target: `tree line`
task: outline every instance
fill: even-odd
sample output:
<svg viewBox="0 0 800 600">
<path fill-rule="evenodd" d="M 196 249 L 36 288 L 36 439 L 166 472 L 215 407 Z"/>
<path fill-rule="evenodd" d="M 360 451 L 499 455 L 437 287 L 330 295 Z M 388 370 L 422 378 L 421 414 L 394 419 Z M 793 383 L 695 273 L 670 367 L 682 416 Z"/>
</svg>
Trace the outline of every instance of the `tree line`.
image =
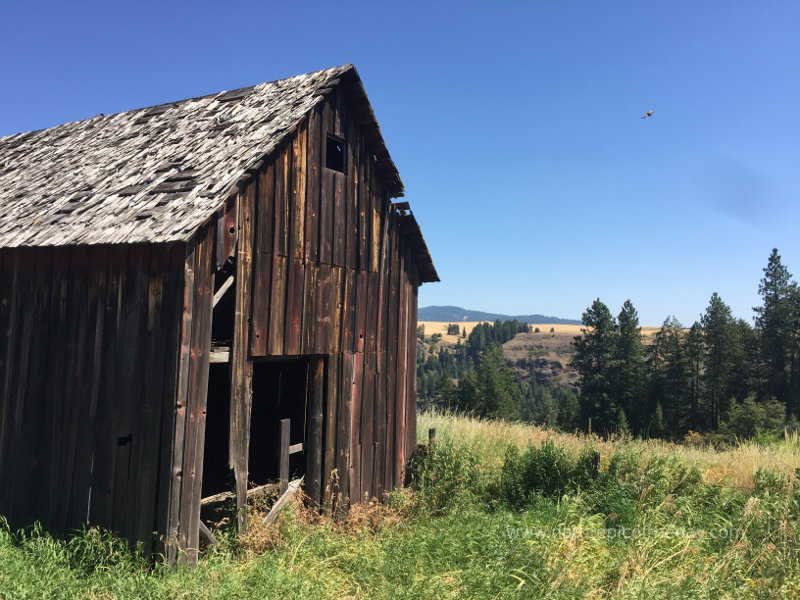
<svg viewBox="0 0 800 600">
<path fill-rule="evenodd" d="M 731 310 L 715 291 L 700 319 L 687 328 L 672 317 L 666 319 L 651 345 L 644 345 L 636 309 L 626 300 L 616 319 L 602 301 L 596 299 L 581 317 L 585 330 L 572 342 L 576 353 L 571 363 L 580 375 L 579 410 L 580 428 L 602 433 L 629 432 L 635 435 L 674 438 L 691 431 L 724 433 L 749 436 L 789 424 L 794 427 L 800 412 L 800 289 L 774 248 L 758 288 L 763 303 L 755 309 L 754 325 L 733 317 Z"/>
</svg>

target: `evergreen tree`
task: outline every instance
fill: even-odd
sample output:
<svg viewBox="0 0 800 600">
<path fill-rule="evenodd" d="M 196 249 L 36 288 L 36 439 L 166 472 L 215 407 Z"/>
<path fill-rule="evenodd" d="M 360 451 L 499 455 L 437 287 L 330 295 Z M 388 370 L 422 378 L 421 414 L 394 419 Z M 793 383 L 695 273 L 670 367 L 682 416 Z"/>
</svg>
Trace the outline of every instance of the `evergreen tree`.
<svg viewBox="0 0 800 600">
<path fill-rule="evenodd" d="M 536 424 L 544 427 L 551 428 L 555 427 L 557 423 L 558 412 L 554 403 L 550 390 L 544 386 L 538 395 L 537 401 L 534 412 L 533 419 Z"/>
<path fill-rule="evenodd" d="M 577 396 L 570 390 L 566 390 L 559 406 L 557 421 L 559 427 L 565 431 L 570 432 L 580 428 L 580 408 Z"/>
<path fill-rule="evenodd" d="M 477 412 L 482 416 L 510 420 L 519 419 L 521 412 L 521 395 L 513 374 L 503 356 L 501 347 L 497 345 L 492 345 L 483 353 L 477 374 L 477 387 L 479 395 L 479 407 Z"/>
<path fill-rule="evenodd" d="M 619 334 L 617 340 L 614 359 L 616 366 L 616 376 L 614 396 L 619 405 L 623 415 L 631 415 L 633 427 L 639 433 L 646 425 L 647 410 L 644 402 L 646 375 L 642 337 L 637 312 L 630 300 L 626 300 L 618 317 Z"/>
<path fill-rule="evenodd" d="M 718 429 L 722 416 L 727 409 L 732 393 L 735 362 L 735 356 L 741 351 L 735 329 L 735 322 L 730 309 L 715 292 L 712 296 L 709 305 L 701 318 L 705 342 L 705 367 L 704 380 L 706 396 L 711 419 L 711 426 L 714 430 Z"/>
<path fill-rule="evenodd" d="M 759 287 L 759 293 L 763 302 L 762 306 L 753 308 L 756 313 L 756 325 L 761 332 L 762 350 L 765 366 L 765 396 L 773 396 L 780 402 L 788 404 L 793 414 L 797 415 L 798 404 L 788 397 L 793 388 L 798 387 L 797 378 L 798 343 L 797 336 L 797 317 L 798 296 L 797 285 L 791 279 L 791 275 L 788 270 L 781 262 L 777 249 L 773 249 Z"/>
<path fill-rule="evenodd" d="M 575 336 L 573 343 L 576 352 L 572 360 L 572 364 L 580 376 L 580 394 L 581 416 L 584 423 L 591 419 L 593 430 L 602 433 L 609 433 L 615 430 L 618 406 L 614 398 L 615 388 L 615 358 L 618 329 L 616 322 L 606 305 L 598 297 L 582 316 L 582 322 L 585 327 L 581 336 Z"/>
<path fill-rule="evenodd" d="M 696 431 L 706 428 L 706 424 L 703 420 L 700 411 L 700 400 L 702 393 L 702 381 L 704 350 L 703 333 L 700 323 L 695 322 L 689 330 L 686 339 L 686 360 L 688 368 L 687 374 L 688 378 L 689 409 L 687 423 L 688 429 Z"/>
<path fill-rule="evenodd" d="M 682 430 L 688 402 L 688 375 L 689 365 L 684 339 L 686 335 L 682 324 L 673 316 L 666 319 L 657 333 L 653 343 L 647 350 L 647 363 L 650 377 L 648 395 L 651 414 L 659 407 L 663 424 L 675 434 Z"/>
</svg>

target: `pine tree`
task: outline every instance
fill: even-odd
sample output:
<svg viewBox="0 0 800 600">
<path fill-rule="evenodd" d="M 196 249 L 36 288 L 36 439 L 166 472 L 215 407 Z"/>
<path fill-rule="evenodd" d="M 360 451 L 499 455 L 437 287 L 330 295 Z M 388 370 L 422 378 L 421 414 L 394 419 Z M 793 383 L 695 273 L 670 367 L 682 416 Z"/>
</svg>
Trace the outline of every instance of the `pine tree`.
<svg viewBox="0 0 800 600">
<path fill-rule="evenodd" d="M 557 421 L 560 428 L 565 431 L 570 432 L 580 428 L 579 418 L 580 408 L 577 396 L 570 390 L 566 390 L 559 406 Z"/>
<path fill-rule="evenodd" d="M 651 413 L 658 406 L 662 411 L 661 418 L 673 433 L 678 433 L 683 427 L 689 401 L 688 376 L 688 358 L 684 341 L 686 334 L 682 324 L 673 316 L 666 319 L 657 333 L 654 342 L 647 350 L 647 363 L 650 376 L 649 381 L 649 405 Z"/>
<path fill-rule="evenodd" d="M 700 400 L 702 392 L 702 381 L 704 350 L 703 333 L 700 323 L 695 322 L 689 330 L 685 340 L 688 382 L 689 408 L 687 419 L 687 425 L 688 429 L 696 431 L 707 428 L 703 419 L 700 412 Z"/>
<path fill-rule="evenodd" d="M 614 398 L 615 390 L 615 366 L 614 362 L 618 332 L 616 321 L 605 304 L 598 297 L 582 316 L 582 322 L 585 327 L 581 336 L 575 336 L 573 343 L 576 352 L 572 360 L 572 364 L 580 376 L 580 394 L 581 416 L 584 423 L 591 419 L 593 430 L 602 433 L 610 433 L 615 429 L 618 407 Z"/>
<path fill-rule="evenodd" d="M 637 432 L 641 431 L 646 424 L 647 411 L 644 396 L 646 376 L 646 369 L 644 359 L 644 350 L 637 312 L 630 300 L 626 300 L 618 317 L 619 334 L 617 340 L 614 359 L 616 366 L 616 376 L 614 396 L 624 416 L 631 415 L 633 426 Z M 628 423 L 626 418 L 626 428 Z"/>
<path fill-rule="evenodd" d="M 487 417 L 511 420 L 519 419 L 521 412 L 521 395 L 513 374 L 503 356 L 501 347 L 497 345 L 492 345 L 483 353 L 477 374 L 477 387 L 479 395 L 479 405 L 478 414 Z"/>
<path fill-rule="evenodd" d="M 709 305 L 701 318 L 701 324 L 703 328 L 706 348 L 704 382 L 711 419 L 711 425 L 714 430 L 718 429 L 722 416 L 727 409 L 732 393 L 734 372 L 736 354 L 741 351 L 735 331 L 735 322 L 730 309 L 715 292 L 712 296 Z"/>
<path fill-rule="evenodd" d="M 540 389 L 534 411 L 533 418 L 534 422 L 538 425 L 549 428 L 555 427 L 557 422 L 558 413 L 552 398 L 550 390 L 546 387 Z"/>
<path fill-rule="evenodd" d="M 758 286 L 758 292 L 762 299 L 764 305 L 753 308 L 756 314 L 756 325 L 761 331 L 762 350 L 766 369 L 766 395 L 775 397 L 781 402 L 786 402 L 789 388 L 788 384 L 790 361 L 790 356 L 793 350 L 792 335 L 792 289 L 796 285 L 791 281 L 792 276 L 788 269 L 783 265 L 777 248 L 773 248 L 764 271 L 764 276 Z"/>
</svg>

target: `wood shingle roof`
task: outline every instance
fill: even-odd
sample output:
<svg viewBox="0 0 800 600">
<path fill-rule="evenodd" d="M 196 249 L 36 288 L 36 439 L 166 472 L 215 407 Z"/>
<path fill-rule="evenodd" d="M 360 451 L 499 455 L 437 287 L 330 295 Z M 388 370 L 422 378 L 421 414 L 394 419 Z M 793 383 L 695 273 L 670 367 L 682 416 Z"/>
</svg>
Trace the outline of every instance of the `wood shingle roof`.
<svg viewBox="0 0 800 600">
<path fill-rule="evenodd" d="M 403 185 L 386 149 L 354 66 L 347 65 L 247 88 L 65 124 L 47 129 L 0 138 L 0 247 L 84 245 L 131 243 L 165 243 L 188 240 L 236 189 L 237 184 L 298 125 L 306 113 L 339 83 L 344 81 L 363 109 L 360 119 L 376 138 L 376 160 L 382 164 L 382 174 L 395 198 L 402 195 Z"/>
</svg>

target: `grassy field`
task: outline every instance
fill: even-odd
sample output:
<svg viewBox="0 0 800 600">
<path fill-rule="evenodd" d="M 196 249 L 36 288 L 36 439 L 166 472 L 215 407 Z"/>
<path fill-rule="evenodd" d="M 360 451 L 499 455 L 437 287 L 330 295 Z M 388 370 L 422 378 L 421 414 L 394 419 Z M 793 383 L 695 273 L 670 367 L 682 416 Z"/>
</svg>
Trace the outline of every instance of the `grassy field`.
<svg viewBox="0 0 800 600">
<path fill-rule="evenodd" d="M 722 452 L 700 447 L 566 435 L 525 425 L 427 413 L 418 418 L 421 439 L 431 426 L 437 429 L 437 444 L 419 451 L 408 467 L 410 486 L 393 494 L 386 503 L 355 507 L 346 520 L 333 521 L 297 505 L 286 511 L 273 529 L 256 526 L 243 541 L 223 532 L 223 545 L 203 554 L 198 568 L 153 568 L 147 561 L 134 558 L 122 543 L 93 530 L 64 541 L 54 540 L 38 529 L 15 533 L 0 525 L 0 599 L 55 598 L 482 598 L 800 598 L 800 494 L 794 468 L 800 464 L 800 446 L 796 436 L 769 448 L 746 443 Z M 592 453 L 601 454 L 600 471 L 593 477 Z"/>
</svg>

